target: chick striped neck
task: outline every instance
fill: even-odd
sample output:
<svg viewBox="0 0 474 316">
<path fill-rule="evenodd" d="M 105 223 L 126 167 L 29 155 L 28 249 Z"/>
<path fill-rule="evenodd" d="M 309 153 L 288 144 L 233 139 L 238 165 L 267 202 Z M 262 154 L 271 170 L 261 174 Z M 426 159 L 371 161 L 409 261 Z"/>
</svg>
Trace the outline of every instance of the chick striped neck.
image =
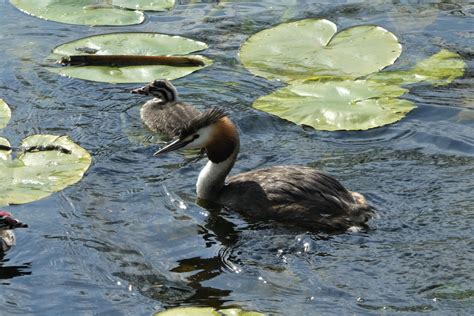
<svg viewBox="0 0 474 316">
<path fill-rule="evenodd" d="M 159 99 L 164 103 L 174 103 L 178 102 L 178 94 L 176 89 L 169 81 L 163 80 L 159 80 L 161 81 L 155 81 L 151 87 L 150 88 L 150 93 Z"/>
</svg>

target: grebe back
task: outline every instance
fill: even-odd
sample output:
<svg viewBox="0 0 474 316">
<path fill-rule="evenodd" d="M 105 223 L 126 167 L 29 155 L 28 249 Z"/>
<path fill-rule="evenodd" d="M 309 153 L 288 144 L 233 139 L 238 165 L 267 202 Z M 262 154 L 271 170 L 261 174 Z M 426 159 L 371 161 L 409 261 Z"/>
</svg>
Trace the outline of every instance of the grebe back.
<svg viewBox="0 0 474 316">
<path fill-rule="evenodd" d="M 339 231 L 367 229 L 367 222 L 375 213 L 375 209 L 369 205 L 361 194 L 349 191 L 336 179 L 316 169 L 302 166 L 277 166 L 261 169 L 227 177 L 235 162 L 239 151 L 240 144 L 239 135 L 236 127 L 222 110 L 214 108 L 203 113 L 192 119 L 182 127 L 178 137 L 155 153 L 157 155 L 179 149 L 204 148 L 209 160 L 199 175 L 196 186 L 198 199 L 211 201 L 258 219 L 271 219 L 314 230 Z"/>
</svg>

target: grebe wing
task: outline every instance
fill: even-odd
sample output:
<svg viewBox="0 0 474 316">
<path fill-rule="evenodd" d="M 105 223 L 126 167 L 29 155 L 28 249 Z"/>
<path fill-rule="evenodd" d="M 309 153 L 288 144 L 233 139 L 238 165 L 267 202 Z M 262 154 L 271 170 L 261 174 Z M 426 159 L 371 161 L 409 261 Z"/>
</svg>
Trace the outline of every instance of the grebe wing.
<svg viewBox="0 0 474 316">
<path fill-rule="evenodd" d="M 273 218 L 280 221 L 306 223 L 312 228 L 330 228 L 339 230 L 348 228 L 356 223 L 364 223 L 370 218 L 355 200 L 350 192 L 338 181 L 332 177 L 313 168 L 296 166 L 277 166 L 240 174 L 229 178 L 228 183 L 223 189 L 219 199 L 220 203 L 254 217 Z"/>
</svg>

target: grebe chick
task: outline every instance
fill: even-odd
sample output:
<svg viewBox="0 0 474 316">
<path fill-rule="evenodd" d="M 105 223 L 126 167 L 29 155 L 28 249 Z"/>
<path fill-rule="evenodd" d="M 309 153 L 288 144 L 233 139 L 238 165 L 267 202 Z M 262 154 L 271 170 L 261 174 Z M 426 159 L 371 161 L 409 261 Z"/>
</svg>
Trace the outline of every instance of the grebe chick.
<svg viewBox="0 0 474 316">
<path fill-rule="evenodd" d="M 154 97 L 143 105 L 140 111 L 141 119 L 148 128 L 152 131 L 163 135 L 169 138 L 175 136 L 175 132 L 181 128 L 184 124 L 201 113 L 192 106 L 184 103 L 179 102 L 177 90 L 168 80 L 156 80 L 138 89 L 130 91 L 135 94 L 150 95 Z"/>
<path fill-rule="evenodd" d="M 29 226 L 13 218 L 11 214 L 7 212 L 1 211 L 0 212 L 0 253 L 4 252 L 11 248 L 15 243 L 15 236 L 12 230 L 16 228 L 24 228 Z"/>
<path fill-rule="evenodd" d="M 369 205 L 361 194 L 349 191 L 339 182 L 332 177 L 313 168 L 300 166 L 277 166 L 261 169 L 227 177 L 233 166 L 238 154 L 240 145 L 239 135 L 236 127 L 222 110 L 213 108 L 190 120 L 181 130 L 179 136 L 157 151 L 155 155 L 166 153 L 177 149 L 204 148 L 209 160 L 199 175 L 196 186 L 198 199 L 217 203 L 221 205 L 258 219 L 270 219 L 306 228 L 311 230 L 336 231 L 368 229 L 366 222 L 375 214 L 375 209 Z"/>
</svg>

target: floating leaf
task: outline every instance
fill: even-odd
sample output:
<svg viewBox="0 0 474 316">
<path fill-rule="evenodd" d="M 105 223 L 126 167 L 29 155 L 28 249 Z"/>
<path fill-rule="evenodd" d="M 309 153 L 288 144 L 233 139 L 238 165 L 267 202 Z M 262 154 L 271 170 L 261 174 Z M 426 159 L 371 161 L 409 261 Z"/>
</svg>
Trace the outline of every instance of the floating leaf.
<svg viewBox="0 0 474 316">
<path fill-rule="evenodd" d="M 333 22 L 323 19 L 306 19 L 294 22 L 282 24 L 255 34 L 248 39 L 241 47 L 240 54 L 243 65 L 254 74 L 270 79 L 280 79 L 284 81 L 322 77 L 356 78 L 370 74 L 394 63 L 402 51 L 396 36 L 381 27 L 369 25 L 350 27 L 336 34 L 337 28 Z"/>
<path fill-rule="evenodd" d="M 306 125 L 321 130 L 364 130 L 396 122 L 402 118 L 416 106 L 410 101 L 396 98 L 404 94 L 407 90 L 397 86 L 363 80 L 344 80 L 340 81 L 313 81 L 297 82 L 256 100 L 252 107 L 270 113 L 297 124 Z"/>
<path fill-rule="evenodd" d="M 139 24 L 143 22 L 145 18 L 143 12 L 139 11 L 125 10 L 119 7 L 111 5 L 108 1 L 86 0 L 10 0 L 12 4 L 25 13 L 47 20 L 70 24 L 91 25 L 128 25 Z"/>
<path fill-rule="evenodd" d="M 176 0 L 111 0 L 111 4 L 121 7 L 126 8 L 137 10 L 154 11 L 162 11 L 169 10 L 173 8 Z"/>
<path fill-rule="evenodd" d="M 6 103 L 1 98 L 0 101 L 0 129 L 5 127 L 9 121 L 11 117 L 11 113 L 10 109 Z"/>
<path fill-rule="evenodd" d="M 172 36 L 156 33 L 112 33 L 92 36 L 66 43 L 57 47 L 53 51 L 53 55 L 48 58 L 57 59 L 66 56 L 77 55 L 79 51 L 92 51 L 97 55 L 129 55 L 152 56 L 166 56 L 168 55 L 179 56 L 206 49 L 207 45 L 205 43 L 178 36 Z M 179 67 L 160 65 L 128 66 L 121 67 L 107 66 L 76 66 L 56 68 L 49 67 L 48 70 L 66 76 L 87 80 L 116 83 L 137 83 L 148 82 L 158 78 L 162 78 L 170 80 L 185 76 L 195 71 L 205 67 L 213 63 L 208 59 L 201 56 L 196 56 L 188 55 L 200 59 L 204 62 L 205 66 L 191 66 Z"/>
<path fill-rule="evenodd" d="M 264 314 L 258 312 L 248 311 L 244 311 L 240 309 L 234 308 L 225 309 L 217 310 L 213 308 L 209 307 L 180 307 L 176 308 L 173 308 L 154 314 L 156 316 L 223 316 L 221 315 L 230 316 L 263 316 Z"/>
<path fill-rule="evenodd" d="M 43 150 L 20 153 L 16 159 L 12 160 L 10 151 L 0 149 L 0 205 L 17 204 L 27 203 L 41 199 L 47 196 L 79 181 L 91 164 L 91 157 L 88 152 L 73 142 L 67 136 L 41 135 L 33 135 L 23 140 L 22 145 L 23 148 L 41 148 L 54 146 L 65 149 L 71 153 L 64 153 L 60 150 Z M 0 139 L 0 143 L 9 146 L 8 142 L 4 139 Z"/>
<path fill-rule="evenodd" d="M 436 54 L 416 64 L 413 68 L 408 70 L 386 71 L 373 74 L 368 77 L 369 79 L 386 83 L 402 85 L 424 82 L 437 86 L 450 84 L 455 79 L 463 75 L 466 65 L 459 54 L 444 49 Z"/>
<path fill-rule="evenodd" d="M 2 160 L 8 160 L 11 154 L 11 150 L 5 148 L 10 148 L 11 146 L 7 139 L 0 137 L 0 164 Z"/>
</svg>

